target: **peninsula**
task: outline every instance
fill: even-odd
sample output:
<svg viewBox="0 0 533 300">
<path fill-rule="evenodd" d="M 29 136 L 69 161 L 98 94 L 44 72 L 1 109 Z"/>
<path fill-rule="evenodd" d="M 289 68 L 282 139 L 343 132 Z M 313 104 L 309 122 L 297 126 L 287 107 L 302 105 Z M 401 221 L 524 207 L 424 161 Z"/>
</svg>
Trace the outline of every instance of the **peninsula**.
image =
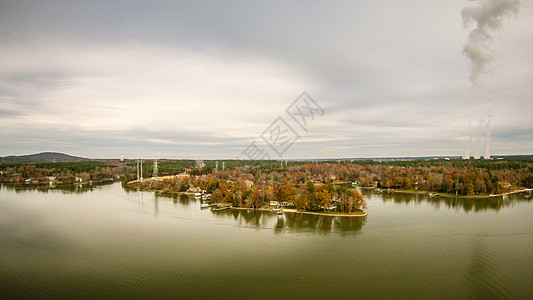
<svg viewBox="0 0 533 300">
<path fill-rule="evenodd" d="M 131 173 L 124 177 L 124 186 L 142 190 L 170 193 L 184 192 L 206 194 L 218 207 L 229 206 L 240 209 L 262 209 L 273 210 L 284 206 L 286 213 L 291 211 L 339 215 L 364 214 L 363 210 L 366 206 L 366 202 L 355 187 L 375 189 L 382 191 L 426 193 L 431 197 L 437 195 L 455 197 L 491 197 L 525 191 L 533 186 L 533 161 L 530 156 L 487 160 L 437 159 L 394 160 L 334 161 L 221 161 L 228 168 L 218 168 L 220 161 L 197 161 L 193 167 L 184 167 L 172 176 L 148 177 L 153 169 L 145 167 L 145 180 L 135 180 L 135 174 Z M 168 171 L 167 161 L 160 161 L 159 166 Z"/>
</svg>

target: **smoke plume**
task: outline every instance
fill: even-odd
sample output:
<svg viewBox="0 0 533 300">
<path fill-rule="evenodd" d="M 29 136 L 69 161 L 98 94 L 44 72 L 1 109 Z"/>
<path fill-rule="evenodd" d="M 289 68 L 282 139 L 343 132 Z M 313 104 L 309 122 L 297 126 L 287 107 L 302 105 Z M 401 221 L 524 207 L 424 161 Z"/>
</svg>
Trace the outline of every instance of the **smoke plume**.
<svg viewBox="0 0 533 300">
<path fill-rule="evenodd" d="M 494 54 L 489 45 L 489 43 L 492 39 L 491 33 L 502 27 L 502 19 L 508 15 L 517 13 L 520 4 L 520 0 L 481 0 L 478 5 L 465 7 L 462 11 L 462 16 L 465 27 L 474 22 L 475 28 L 469 34 L 463 49 L 463 54 L 467 56 L 470 60 L 472 65 L 470 79 L 475 86 L 478 86 L 478 79 L 484 72 L 485 68 L 494 58 Z"/>
<path fill-rule="evenodd" d="M 474 22 L 474 28 L 469 34 L 462 53 L 470 59 L 471 63 L 471 70 L 470 79 L 474 87 L 479 87 L 478 79 L 485 71 L 486 66 L 494 59 L 494 54 L 489 44 L 492 40 L 491 34 L 497 30 L 502 26 L 502 19 L 509 15 L 517 13 L 520 4 L 520 0 L 481 0 L 474 6 L 467 6 L 461 12 L 465 28 Z M 465 158 L 469 158 L 473 154 L 476 159 L 481 157 L 482 149 L 481 145 L 484 144 L 483 158 L 490 159 L 490 148 L 491 118 L 490 107 L 486 120 L 480 121 L 478 129 L 474 135 L 470 124 L 470 137 L 465 149 Z M 489 104 L 492 97 L 487 94 Z M 484 138 L 482 132 L 485 126 L 485 131 Z"/>
</svg>

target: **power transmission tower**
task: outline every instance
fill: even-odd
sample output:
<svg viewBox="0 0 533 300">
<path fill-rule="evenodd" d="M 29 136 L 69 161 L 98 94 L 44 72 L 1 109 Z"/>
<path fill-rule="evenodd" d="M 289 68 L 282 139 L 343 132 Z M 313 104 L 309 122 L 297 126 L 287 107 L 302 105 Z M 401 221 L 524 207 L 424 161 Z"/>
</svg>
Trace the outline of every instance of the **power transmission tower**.
<svg viewBox="0 0 533 300">
<path fill-rule="evenodd" d="M 158 176 L 158 161 L 156 160 L 154 160 L 153 172 L 152 177 L 154 177 L 154 178 Z"/>
</svg>

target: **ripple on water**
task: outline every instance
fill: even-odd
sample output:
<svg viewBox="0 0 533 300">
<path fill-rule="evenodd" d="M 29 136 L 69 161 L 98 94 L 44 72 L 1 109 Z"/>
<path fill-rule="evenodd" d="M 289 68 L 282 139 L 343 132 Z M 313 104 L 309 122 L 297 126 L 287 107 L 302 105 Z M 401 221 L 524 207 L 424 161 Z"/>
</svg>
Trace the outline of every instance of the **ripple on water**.
<svg viewBox="0 0 533 300">
<path fill-rule="evenodd" d="M 67 206 L 63 211 L 73 216 L 56 221 L 57 214 L 49 214 L 39 206 L 30 206 L 34 212 L 5 205 L 9 191 L 0 191 L 0 199 L 3 209 L 0 213 L 0 288 L 14 298 L 76 298 L 81 295 L 94 298 L 206 297 L 216 295 L 221 298 L 234 296 L 237 289 L 243 295 L 267 295 L 272 298 L 311 297 L 345 298 L 356 295 L 366 298 L 432 298 L 436 295 L 453 298 L 529 298 L 533 293 L 530 279 L 533 275 L 533 236 L 528 231 L 532 226 L 528 216 L 533 212 L 531 202 L 515 207 L 505 207 L 498 215 L 488 211 L 467 214 L 442 207 L 437 211 L 423 201 L 398 207 L 394 201 L 381 202 L 373 207 L 374 213 L 365 218 L 346 219 L 285 214 L 281 219 L 274 214 L 255 212 L 220 212 L 216 214 L 192 209 L 192 205 L 171 204 L 159 199 L 157 209 L 148 194 L 144 195 L 144 208 L 127 197 L 109 197 L 108 202 L 99 200 L 107 194 L 101 190 L 89 195 L 62 195 L 53 204 L 98 201 L 103 210 L 88 216 L 76 206 Z M 526 213 L 515 219 L 506 216 L 525 209 Z M 45 202 L 50 195 L 36 195 L 40 202 Z M 512 223 L 504 230 L 497 229 L 502 223 Z M 381 201 L 377 196 L 371 201 Z"/>
</svg>

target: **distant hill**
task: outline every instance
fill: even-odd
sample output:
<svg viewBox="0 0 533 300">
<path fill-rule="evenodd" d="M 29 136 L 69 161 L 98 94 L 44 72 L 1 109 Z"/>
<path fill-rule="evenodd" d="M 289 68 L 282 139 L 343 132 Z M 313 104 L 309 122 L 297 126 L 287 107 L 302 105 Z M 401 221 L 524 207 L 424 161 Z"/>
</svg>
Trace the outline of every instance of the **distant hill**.
<svg viewBox="0 0 533 300">
<path fill-rule="evenodd" d="M 43 152 L 37 154 L 21 155 L 15 156 L 15 155 L 0 157 L 0 163 L 33 163 L 56 162 L 69 162 L 86 161 L 91 159 L 61 153 L 53 152 Z"/>
</svg>

